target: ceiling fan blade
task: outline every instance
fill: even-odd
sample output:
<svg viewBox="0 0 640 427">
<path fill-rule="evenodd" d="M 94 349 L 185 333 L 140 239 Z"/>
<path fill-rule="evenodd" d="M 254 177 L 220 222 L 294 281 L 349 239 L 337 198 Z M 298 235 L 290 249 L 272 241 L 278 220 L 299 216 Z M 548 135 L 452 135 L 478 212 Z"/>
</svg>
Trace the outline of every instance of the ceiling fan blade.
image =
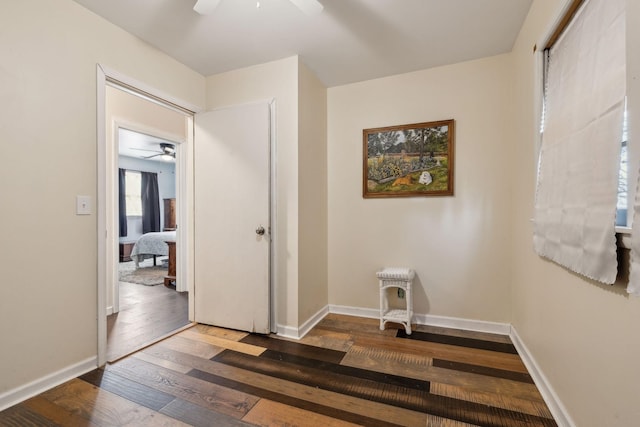
<svg viewBox="0 0 640 427">
<path fill-rule="evenodd" d="M 289 0 L 304 13 L 310 16 L 317 15 L 323 11 L 323 5 L 317 0 Z M 221 0 L 197 0 L 193 10 L 202 15 L 207 15 L 212 14 L 219 4 Z"/>
<path fill-rule="evenodd" d="M 212 13 L 216 8 L 220 2 L 220 0 L 197 0 L 197 1 L 193 9 L 198 13 L 202 15 L 207 15 Z"/>
<path fill-rule="evenodd" d="M 154 155 L 143 157 L 141 158 L 148 159 L 154 158 L 159 156 L 163 157 L 164 160 L 170 160 L 165 157 L 175 158 L 175 153 L 172 154 L 168 153 L 159 153 Z"/>
<path fill-rule="evenodd" d="M 290 0 L 294 5 L 298 7 L 301 11 L 307 15 L 311 16 L 319 14 L 323 11 L 323 5 L 317 0 Z"/>
<path fill-rule="evenodd" d="M 144 151 L 156 153 L 161 153 L 158 150 L 154 149 L 149 149 L 134 147 L 129 148 L 132 150 L 140 151 Z"/>
</svg>

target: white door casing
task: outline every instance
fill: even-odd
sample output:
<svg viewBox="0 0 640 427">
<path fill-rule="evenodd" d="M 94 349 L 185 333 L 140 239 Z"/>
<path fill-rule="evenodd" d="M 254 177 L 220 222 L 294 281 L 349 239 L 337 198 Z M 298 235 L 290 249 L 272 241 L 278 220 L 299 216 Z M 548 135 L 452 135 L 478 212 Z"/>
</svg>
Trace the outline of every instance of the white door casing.
<svg viewBox="0 0 640 427">
<path fill-rule="evenodd" d="M 195 321 L 202 323 L 252 332 L 270 333 L 270 175 L 270 106 L 267 101 L 219 109 L 195 115 L 194 167 L 194 263 Z"/>
</svg>

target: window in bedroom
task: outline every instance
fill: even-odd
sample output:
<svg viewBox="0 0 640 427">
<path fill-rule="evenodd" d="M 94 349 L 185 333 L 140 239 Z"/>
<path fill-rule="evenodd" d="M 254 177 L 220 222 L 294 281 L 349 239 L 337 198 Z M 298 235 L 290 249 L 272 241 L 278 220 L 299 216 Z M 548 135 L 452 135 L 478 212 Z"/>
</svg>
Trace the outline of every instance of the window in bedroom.
<svg viewBox="0 0 640 427">
<path fill-rule="evenodd" d="M 142 216 L 141 189 L 141 173 L 137 171 L 131 171 L 127 170 L 125 173 L 126 185 L 126 189 L 125 193 L 126 197 L 126 216 Z"/>
</svg>

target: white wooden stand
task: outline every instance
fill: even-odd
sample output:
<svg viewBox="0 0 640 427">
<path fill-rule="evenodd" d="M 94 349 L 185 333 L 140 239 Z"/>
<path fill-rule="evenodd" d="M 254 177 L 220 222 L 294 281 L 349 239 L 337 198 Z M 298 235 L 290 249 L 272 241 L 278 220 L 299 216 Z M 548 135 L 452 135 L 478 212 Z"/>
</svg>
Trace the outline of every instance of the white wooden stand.
<svg viewBox="0 0 640 427">
<path fill-rule="evenodd" d="M 384 330 L 386 322 L 401 323 L 405 328 L 407 335 L 411 335 L 411 322 L 413 314 L 412 299 L 412 281 L 414 277 L 414 271 L 407 268 L 386 268 L 376 273 L 379 280 L 380 302 L 380 329 Z M 390 288 L 398 288 L 403 289 L 405 293 L 406 309 L 389 309 L 389 305 L 387 291 Z"/>
</svg>

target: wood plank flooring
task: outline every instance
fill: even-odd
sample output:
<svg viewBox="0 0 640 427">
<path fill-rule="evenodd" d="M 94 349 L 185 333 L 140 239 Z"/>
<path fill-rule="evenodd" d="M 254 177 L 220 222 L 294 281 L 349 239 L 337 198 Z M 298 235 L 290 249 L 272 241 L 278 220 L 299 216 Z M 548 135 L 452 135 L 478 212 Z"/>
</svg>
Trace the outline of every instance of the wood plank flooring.
<svg viewBox="0 0 640 427">
<path fill-rule="evenodd" d="M 188 324 L 188 297 L 186 292 L 181 293 L 161 285 L 149 286 L 124 282 L 119 282 L 120 290 L 120 312 L 109 316 L 107 320 L 107 361 L 114 361 L 147 345 Z"/>
<path fill-rule="evenodd" d="M 381 332 L 377 320 L 329 314 L 300 341 L 251 334 L 202 325 L 192 327 L 130 356 L 61 385 L 0 413 L 0 426 L 49 425 L 108 426 L 135 425 L 168 426 L 450 426 L 552 426 L 556 424 L 510 340 L 505 336 L 420 326 L 409 336 L 389 325 Z"/>
</svg>

